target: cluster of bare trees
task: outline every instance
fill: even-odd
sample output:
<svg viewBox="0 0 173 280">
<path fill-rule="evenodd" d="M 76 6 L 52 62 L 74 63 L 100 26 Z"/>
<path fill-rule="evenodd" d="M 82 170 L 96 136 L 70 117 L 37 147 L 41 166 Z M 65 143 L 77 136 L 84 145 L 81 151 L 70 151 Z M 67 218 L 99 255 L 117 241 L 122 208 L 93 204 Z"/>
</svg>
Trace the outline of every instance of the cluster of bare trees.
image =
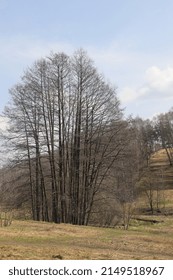
<svg viewBox="0 0 173 280">
<path fill-rule="evenodd" d="M 7 119 L 9 124 L 6 133 L 1 134 L 6 152 L 7 148 L 11 154 L 10 180 L 5 179 L 3 185 L 1 181 L 1 201 L 13 207 L 21 207 L 22 203 L 27 203 L 31 209 L 33 219 L 38 220 L 69 223 L 81 225 L 86 225 L 91 221 L 97 222 L 97 217 L 102 220 L 101 224 L 111 225 L 117 213 L 118 204 L 121 209 L 125 229 L 127 230 L 134 206 L 142 184 L 147 195 L 153 193 L 150 187 L 152 183 L 150 179 L 150 157 L 158 146 L 166 149 L 170 164 L 172 164 L 173 128 L 173 115 L 172 111 L 164 115 L 160 115 L 152 121 L 145 121 L 139 118 L 124 120 L 119 101 L 116 94 L 116 89 L 106 82 L 103 76 L 99 74 L 92 61 L 84 50 L 80 50 L 70 57 L 63 53 L 51 53 L 49 57 L 36 61 L 33 66 L 26 70 L 20 82 L 11 89 L 11 103 L 4 109 L 4 115 Z"/>
<path fill-rule="evenodd" d="M 20 83 L 14 86 L 10 91 L 12 99 L 10 105 L 5 108 L 4 115 L 9 119 L 9 128 L 5 136 L 15 160 L 15 164 L 22 164 L 23 169 L 27 170 L 26 180 L 29 189 L 33 220 L 64 222 L 87 225 L 88 223 L 95 196 L 105 182 L 108 173 L 114 162 L 120 157 L 126 142 L 123 137 L 124 126 L 119 102 L 116 95 L 116 90 L 106 82 L 102 76 L 98 73 L 91 60 L 83 50 L 79 50 L 71 58 L 63 53 L 53 53 L 47 58 L 38 61 L 24 73 Z"/>
<path fill-rule="evenodd" d="M 171 109 L 170 111 L 164 114 L 161 114 L 159 115 L 153 120 L 155 132 L 156 132 L 157 139 L 159 142 L 162 148 L 165 149 L 170 165 L 172 165 L 173 163 L 173 150 L 172 152 L 173 144 L 173 110 Z"/>
<path fill-rule="evenodd" d="M 144 121 L 142 120 L 138 120 L 139 126 L 142 133 L 140 140 L 140 143 L 143 143 L 144 149 L 144 155 L 147 160 L 147 164 L 145 168 L 143 168 L 143 174 L 140 181 L 140 185 L 148 200 L 149 209 L 152 214 L 157 213 L 164 211 L 165 203 L 164 191 L 167 189 L 172 188 L 172 180 L 170 180 L 172 171 L 168 165 L 172 166 L 173 160 L 173 113 L 172 109 L 166 113 L 158 115 L 151 120 Z M 154 159 L 154 153 L 162 149 L 159 154 L 160 155 L 155 164 Z M 166 163 L 164 155 L 166 152 L 168 163 Z"/>
</svg>

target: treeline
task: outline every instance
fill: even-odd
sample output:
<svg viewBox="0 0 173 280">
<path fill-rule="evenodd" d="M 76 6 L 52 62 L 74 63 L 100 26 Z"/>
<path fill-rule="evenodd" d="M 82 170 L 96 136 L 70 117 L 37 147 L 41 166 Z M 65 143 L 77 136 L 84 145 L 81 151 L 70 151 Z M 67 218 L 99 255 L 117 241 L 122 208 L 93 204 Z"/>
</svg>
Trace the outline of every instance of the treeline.
<svg viewBox="0 0 173 280">
<path fill-rule="evenodd" d="M 95 67 L 93 62 L 83 50 L 80 50 L 70 57 L 63 53 L 51 53 L 50 56 L 35 62 L 33 66 L 26 70 L 20 82 L 10 90 L 11 102 L 4 110 L 4 116 L 9 120 L 8 130 L 0 136 L 3 138 L 4 147 L 10 151 L 12 157 L 10 170 L 7 172 L 12 179 L 1 181 L 1 202 L 20 207 L 23 203 L 27 203 L 31 209 L 33 219 L 38 220 L 86 225 L 95 218 L 94 213 L 97 213 L 96 217 L 109 213 L 110 217 L 106 216 L 105 220 L 112 219 L 116 211 L 116 203 L 133 203 L 138 192 L 138 183 L 147 167 L 151 153 L 155 150 L 157 145 L 161 145 L 166 149 L 172 165 L 172 154 L 170 148 L 172 144 L 172 113 L 159 117 L 155 123 L 138 119 L 124 119 L 115 88 L 107 82 Z"/>
</svg>

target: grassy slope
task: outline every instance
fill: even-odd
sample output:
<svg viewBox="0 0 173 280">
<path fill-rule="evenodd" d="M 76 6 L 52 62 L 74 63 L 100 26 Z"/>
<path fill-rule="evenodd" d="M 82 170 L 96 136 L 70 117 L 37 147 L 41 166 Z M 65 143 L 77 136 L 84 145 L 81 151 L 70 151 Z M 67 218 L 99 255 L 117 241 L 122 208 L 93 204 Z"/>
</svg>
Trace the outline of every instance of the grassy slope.
<svg viewBox="0 0 173 280">
<path fill-rule="evenodd" d="M 150 161 L 151 169 L 153 169 L 153 173 L 154 172 L 159 175 L 160 175 L 160 184 L 163 184 L 163 187 L 166 189 L 173 189 L 173 166 L 170 166 L 169 161 L 167 157 L 166 151 L 163 149 L 161 150 L 160 150 L 151 157 Z"/>
<path fill-rule="evenodd" d="M 30 221 L 13 221 L 12 225 L 8 227 L 0 227 L 0 259 L 86 259 L 167 259 L 173 259 L 173 215 L 165 216 L 160 215 L 153 217 L 146 217 L 149 219 L 156 219 L 164 222 L 154 224 L 133 220 L 129 230 L 125 231 L 119 228 L 111 229 L 107 228 L 87 227 L 59 224 L 55 224 Z M 173 187 L 171 191 L 171 177 L 173 173 L 172 167 L 169 167 L 164 151 L 160 151 L 152 157 L 152 166 L 158 166 L 156 172 L 159 172 L 165 166 L 164 174 L 166 174 L 164 181 L 166 188 L 164 192 L 165 200 L 165 206 L 171 209 L 173 204 Z"/>
<path fill-rule="evenodd" d="M 170 166 L 169 161 L 167 157 L 166 151 L 163 149 L 157 152 L 151 156 L 150 163 L 151 177 L 153 188 L 153 196 L 154 206 L 156 209 L 156 202 L 157 192 L 156 190 L 158 187 L 159 191 L 159 207 L 163 214 L 169 214 L 173 215 L 173 166 Z M 143 196 L 139 198 L 138 208 L 145 208 L 149 207 L 148 199 L 147 199 L 146 195 Z"/>
<path fill-rule="evenodd" d="M 173 226 L 172 219 L 166 217 L 164 223 L 150 225 L 142 223 L 131 226 L 128 232 L 121 229 L 116 229 L 89 227 L 82 227 L 69 225 L 44 223 L 43 222 L 23 221 L 14 221 L 10 227 L 6 227 L 0 228 L 0 259 L 84 259 L 165 259 L 173 259 Z"/>
</svg>

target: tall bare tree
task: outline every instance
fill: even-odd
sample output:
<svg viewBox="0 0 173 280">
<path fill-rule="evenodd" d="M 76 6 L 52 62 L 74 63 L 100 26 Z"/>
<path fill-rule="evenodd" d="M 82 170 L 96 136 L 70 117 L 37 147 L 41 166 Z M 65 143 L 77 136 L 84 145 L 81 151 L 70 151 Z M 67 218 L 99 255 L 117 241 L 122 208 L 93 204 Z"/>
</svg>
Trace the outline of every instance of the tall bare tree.
<svg viewBox="0 0 173 280">
<path fill-rule="evenodd" d="M 31 201 L 33 218 L 37 220 L 44 220 L 58 222 L 69 222 L 75 224 L 88 224 L 95 196 L 101 189 L 112 166 L 119 156 L 124 148 L 124 143 L 122 138 L 124 127 L 122 120 L 122 114 L 119 101 L 116 95 L 116 89 L 106 83 L 102 75 L 99 74 L 93 63 L 84 50 L 79 50 L 71 58 L 63 53 L 51 53 L 49 57 L 38 61 L 24 73 L 22 80 L 20 83 L 11 89 L 12 104 L 6 107 L 4 114 L 9 118 L 11 123 L 8 134 L 14 145 L 14 149 L 20 153 L 28 166 L 28 176 L 30 184 Z"/>
</svg>

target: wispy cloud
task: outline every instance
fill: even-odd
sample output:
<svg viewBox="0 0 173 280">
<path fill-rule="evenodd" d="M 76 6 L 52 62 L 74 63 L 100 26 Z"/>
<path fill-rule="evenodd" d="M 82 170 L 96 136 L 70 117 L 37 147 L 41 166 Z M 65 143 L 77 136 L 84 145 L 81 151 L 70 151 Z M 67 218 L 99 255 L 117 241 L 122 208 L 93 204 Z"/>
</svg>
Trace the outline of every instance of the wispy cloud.
<svg viewBox="0 0 173 280">
<path fill-rule="evenodd" d="M 86 45 L 85 48 L 90 56 L 94 61 L 99 71 L 103 73 L 107 79 L 111 81 L 114 85 L 118 87 L 118 95 L 123 106 L 124 106 L 135 103 L 153 99 L 165 99 L 172 98 L 173 78 L 173 67 L 168 64 L 173 65 L 173 61 L 170 61 L 170 57 L 164 56 L 161 57 L 156 54 L 151 53 L 149 54 L 134 50 L 130 45 L 123 47 L 119 42 L 114 42 L 103 47 L 98 46 Z M 32 64 L 36 60 L 49 54 L 51 50 L 58 52 L 62 51 L 70 55 L 79 47 L 84 47 L 82 46 L 76 46 L 70 43 L 66 42 L 40 40 L 34 37 L 21 36 L 0 37 L 0 55 L 1 67 L 0 71 L 2 76 L 7 77 L 5 87 L 7 91 L 17 80 L 22 74 L 26 67 Z M 131 111 L 136 110 L 136 107 L 131 107 Z"/>
<path fill-rule="evenodd" d="M 8 57 L 12 60 L 15 61 L 21 61 L 24 63 L 38 59 L 43 56 L 45 56 L 49 54 L 51 50 L 55 51 L 59 51 L 70 52 L 74 49 L 73 46 L 67 43 L 62 42 L 47 42 L 33 38 L 30 38 L 22 36 L 14 36 L 16 37 L 6 38 L 1 38 L 0 41 L 0 55 L 2 59 L 4 59 Z"/>
<path fill-rule="evenodd" d="M 132 102 L 145 96 L 150 92 L 150 88 L 148 86 L 144 86 L 142 87 L 137 89 L 133 88 L 127 87 L 122 88 L 122 90 L 119 90 L 119 96 L 121 100 L 123 103 L 127 103 Z"/>
<path fill-rule="evenodd" d="M 173 68 L 169 67 L 162 69 L 156 66 L 152 66 L 147 69 L 145 73 L 145 77 L 142 85 L 138 87 L 134 88 L 130 87 L 123 87 L 119 92 L 119 96 L 122 102 L 127 104 L 131 102 L 147 99 L 149 100 L 154 99 L 166 99 L 170 98 L 173 99 Z"/>
<path fill-rule="evenodd" d="M 147 81 L 151 88 L 151 89 L 156 90 L 159 92 L 163 93 L 164 92 L 167 96 L 170 92 L 171 91 L 172 93 L 173 87 L 173 69 L 172 67 L 168 67 L 164 69 L 160 69 L 159 67 L 154 66 L 147 69 L 146 73 L 146 77 Z"/>
</svg>

